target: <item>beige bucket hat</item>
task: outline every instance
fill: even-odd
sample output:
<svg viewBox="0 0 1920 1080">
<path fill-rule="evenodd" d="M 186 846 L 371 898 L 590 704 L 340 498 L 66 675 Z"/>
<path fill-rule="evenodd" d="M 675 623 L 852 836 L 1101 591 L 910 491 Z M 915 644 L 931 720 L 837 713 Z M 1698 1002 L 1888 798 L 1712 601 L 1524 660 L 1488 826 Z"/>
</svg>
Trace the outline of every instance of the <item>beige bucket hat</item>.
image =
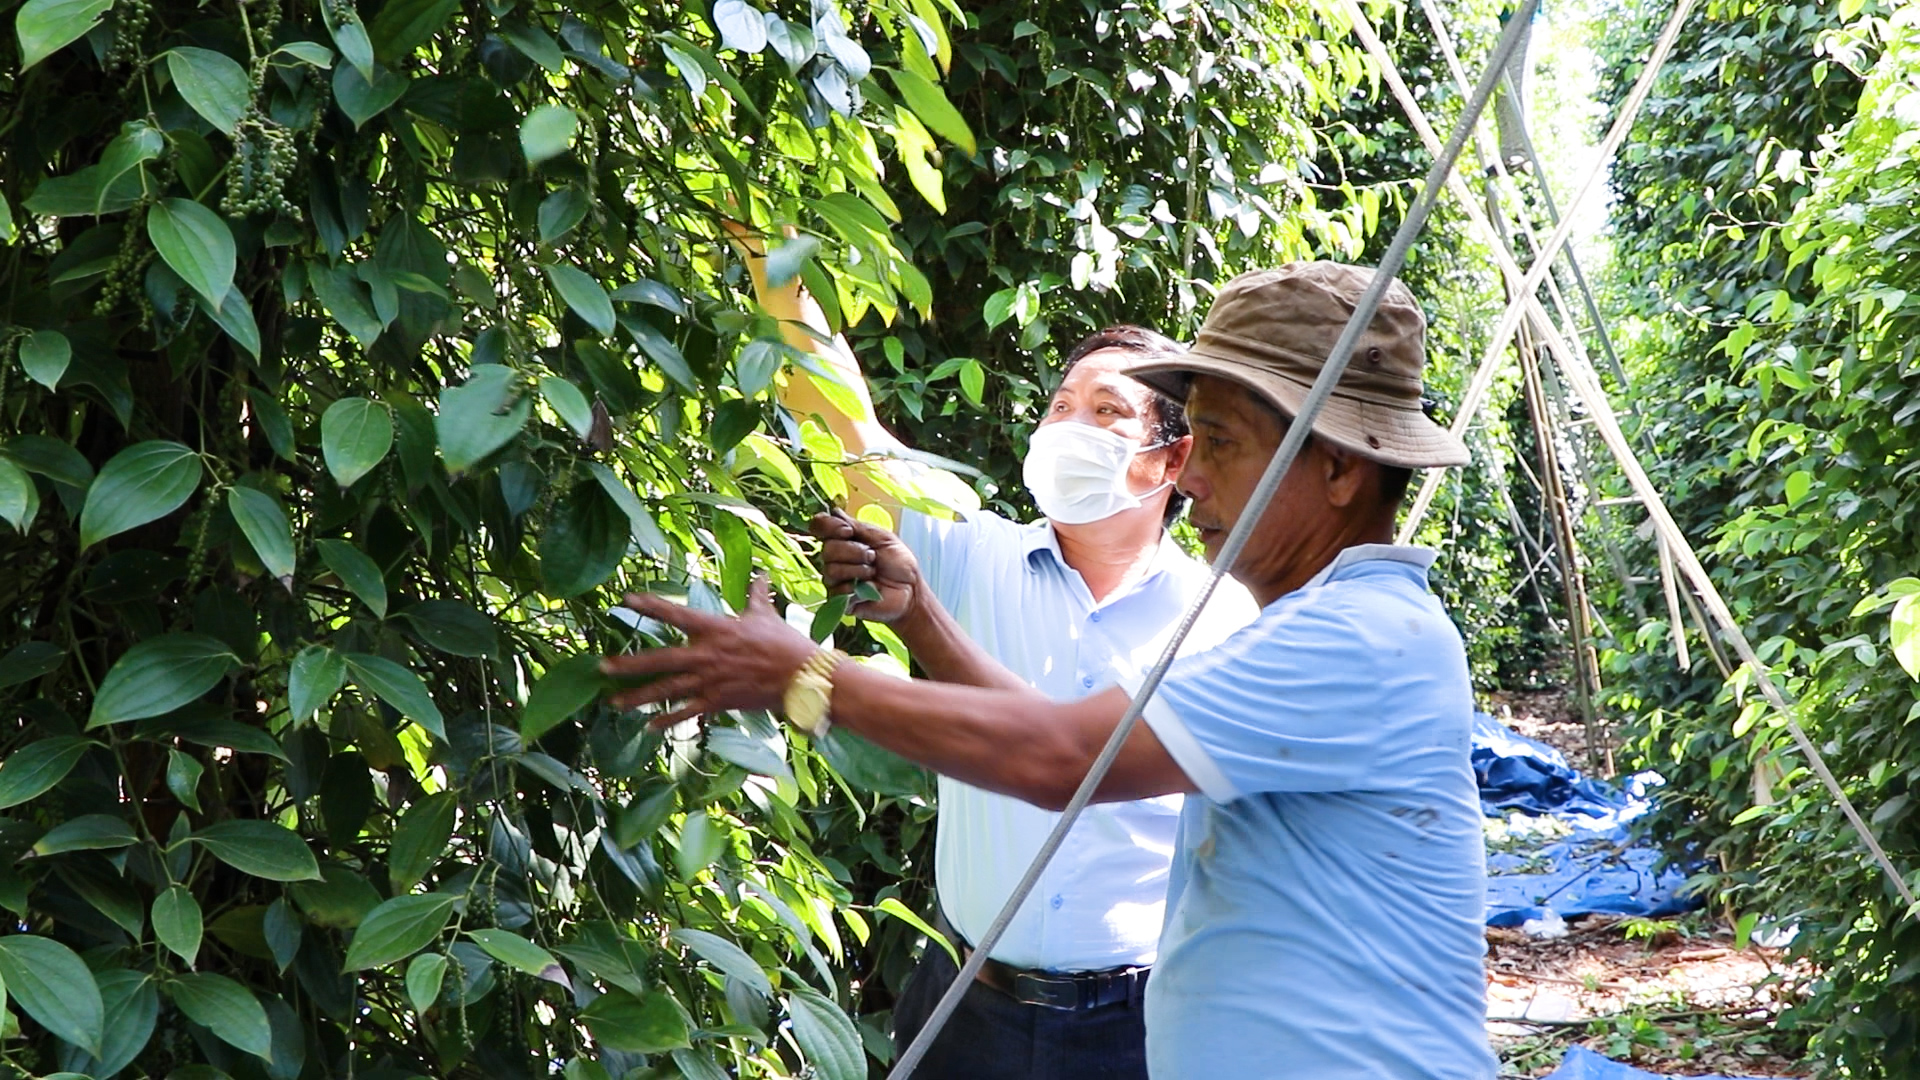
<svg viewBox="0 0 1920 1080">
<path fill-rule="evenodd" d="M 1188 354 L 1176 359 L 1157 359 L 1124 369 L 1124 373 L 1182 401 L 1193 374 L 1215 375 L 1248 386 L 1291 418 L 1295 416 L 1376 271 L 1371 268 L 1314 260 L 1236 276 L 1221 290 Z M 1314 421 L 1314 434 L 1361 456 L 1390 465 L 1419 468 L 1465 465 L 1471 459 L 1464 442 L 1426 416 L 1422 406 L 1425 317 L 1404 284 L 1394 281 L 1358 342 L 1350 363 Z"/>
</svg>

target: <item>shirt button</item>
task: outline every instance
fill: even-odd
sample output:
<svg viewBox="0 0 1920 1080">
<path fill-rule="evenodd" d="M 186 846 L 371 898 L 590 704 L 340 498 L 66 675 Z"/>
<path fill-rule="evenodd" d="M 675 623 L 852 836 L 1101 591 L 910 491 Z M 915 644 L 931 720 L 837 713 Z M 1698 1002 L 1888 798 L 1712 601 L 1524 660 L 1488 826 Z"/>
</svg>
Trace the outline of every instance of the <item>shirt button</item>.
<svg viewBox="0 0 1920 1080">
<path fill-rule="evenodd" d="M 1091 613 L 1090 617 L 1091 621 L 1097 623 L 1101 621 L 1103 616 L 1101 611 L 1096 610 Z"/>
<path fill-rule="evenodd" d="M 1088 688 L 1093 687 L 1095 681 L 1092 676 L 1085 676 L 1082 680 L 1083 687 Z"/>
<path fill-rule="evenodd" d="M 1057 910 L 1061 908 L 1063 904 L 1063 897 L 1060 895 L 1056 895 L 1051 898 L 1050 904 L 1053 909 Z"/>
</svg>

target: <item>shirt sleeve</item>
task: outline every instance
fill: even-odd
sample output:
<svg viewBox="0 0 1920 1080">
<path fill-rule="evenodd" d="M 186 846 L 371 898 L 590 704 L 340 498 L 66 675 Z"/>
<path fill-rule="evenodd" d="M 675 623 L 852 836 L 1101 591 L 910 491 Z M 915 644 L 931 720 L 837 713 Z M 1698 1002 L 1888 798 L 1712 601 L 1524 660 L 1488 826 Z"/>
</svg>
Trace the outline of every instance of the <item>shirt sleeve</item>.
<svg viewBox="0 0 1920 1080">
<path fill-rule="evenodd" d="M 1380 666 L 1365 630 L 1339 611 L 1299 608 L 1262 617 L 1215 648 L 1175 662 L 1141 716 L 1196 788 L 1218 803 L 1264 792 L 1319 792 L 1364 788 L 1378 760 L 1392 720 L 1382 700 Z M 1138 679 L 1121 684 L 1137 695 Z"/>
<path fill-rule="evenodd" d="M 909 509 L 903 509 L 897 534 L 919 562 L 921 574 L 943 606 L 953 609 L 967 575 L 978 530 L 977 523 L 965 519 L 947 520 Z"/>
</svg>

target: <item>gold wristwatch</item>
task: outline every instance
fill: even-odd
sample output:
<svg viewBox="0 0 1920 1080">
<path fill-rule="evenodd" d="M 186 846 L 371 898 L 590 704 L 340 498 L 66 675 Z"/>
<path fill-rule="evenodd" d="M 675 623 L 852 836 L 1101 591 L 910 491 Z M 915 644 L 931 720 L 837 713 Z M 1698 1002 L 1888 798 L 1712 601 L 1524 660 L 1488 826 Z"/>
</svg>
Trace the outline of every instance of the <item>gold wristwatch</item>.
<svg viewBox="0 0 1920 1080">
<path fill-rule="evenodd" d="M 822 648 L 812 654 L 792 678 L 783 694 L 782 705 L 787 721 L 798 730 L 816 739 L 825 735 L 831 724 L 830 712 L 834 671 L 841 662 L 848 659 L 848 654 L 841 650 Z"/>
</svg>

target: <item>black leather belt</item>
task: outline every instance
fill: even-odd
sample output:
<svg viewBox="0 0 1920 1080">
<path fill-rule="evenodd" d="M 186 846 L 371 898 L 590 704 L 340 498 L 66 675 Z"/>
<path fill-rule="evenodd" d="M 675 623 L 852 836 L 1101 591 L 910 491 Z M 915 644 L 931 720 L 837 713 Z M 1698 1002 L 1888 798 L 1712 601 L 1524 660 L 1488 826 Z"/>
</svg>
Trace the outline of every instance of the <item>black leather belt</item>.
<svg viewBox="0 0 1920 1080">
<path fill-rule="evenodd" d="M 976 980 L 1022 1003 L 1067 1012 L 1086 1011 L 1124 1003 L 1134 1007 L 1140 1007 L 1151 968 L 1145 967 L 1123 967 L 1090 972 L 1058 972 L 1018 968 L 989 957 L 983 963 Z M 960 950 L 963 961 L 972 955 L 974 949 L 946 921 L 943 914 L 936 912 L 935 926 Z"/>
<path fill-rule="evenodd" d="M 1140 1004 L 1150 972 L 1150 968 L 1130 967 L 1091 972 L 1062 973 L 1019 968 L 988 958 L 980 969 L 978 981 L 1023 1003 L 1061 1011 L 1084 1011 L 1125 1003 L 1136 1007 Z"/>
</svg>

